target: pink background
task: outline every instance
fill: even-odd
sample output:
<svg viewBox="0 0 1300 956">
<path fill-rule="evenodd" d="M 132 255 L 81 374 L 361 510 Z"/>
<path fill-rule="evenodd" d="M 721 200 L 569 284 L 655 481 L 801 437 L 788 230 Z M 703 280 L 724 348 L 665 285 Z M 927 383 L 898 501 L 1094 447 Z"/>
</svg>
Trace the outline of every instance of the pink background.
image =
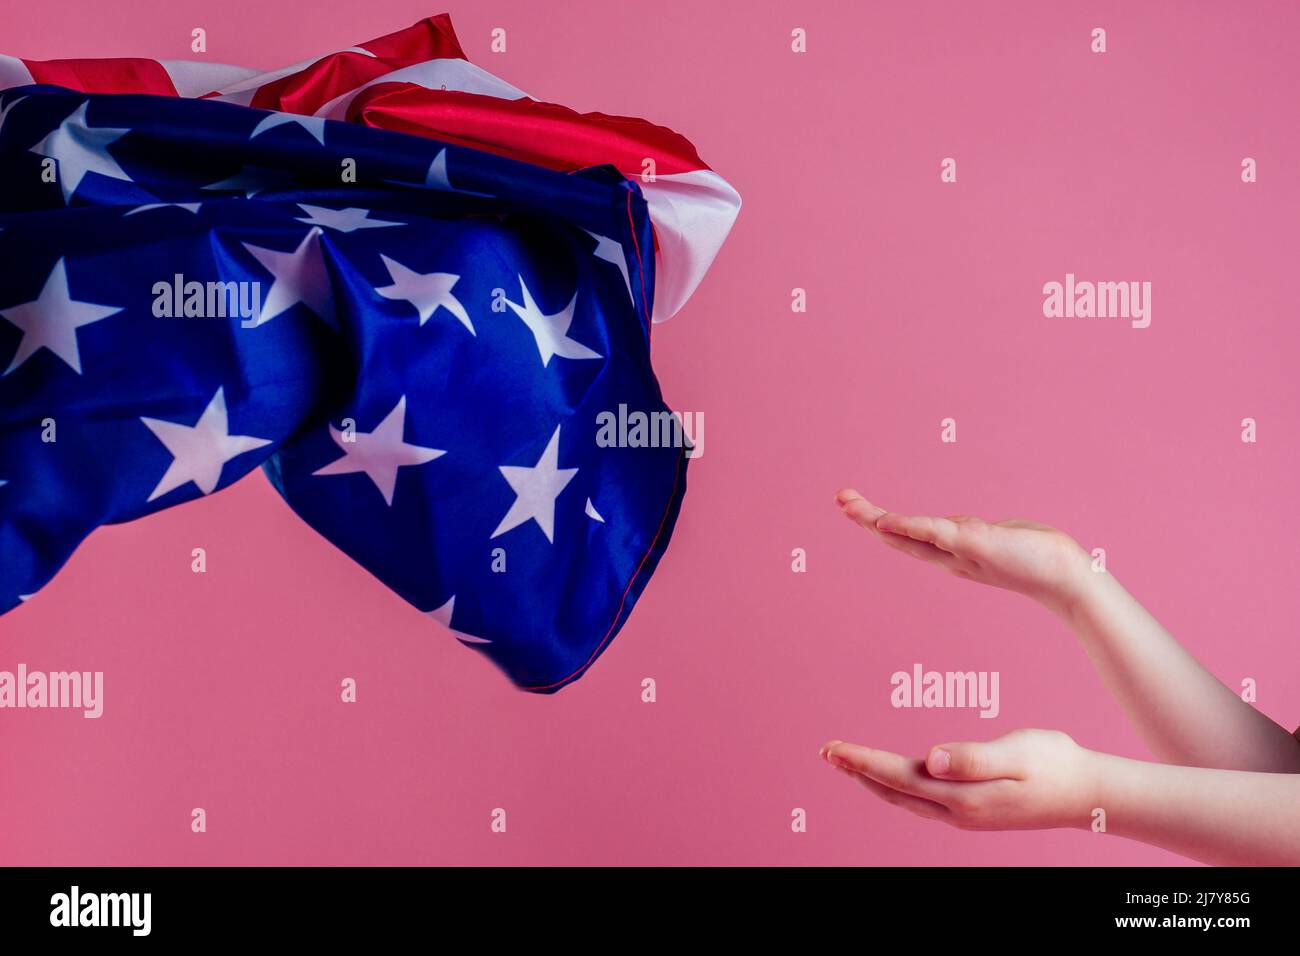
<svg viewBox="0 0 1300 956">
<path fill-rule="evenodd" d="M 916 754 L 945 739 L 985 739 L 1024 725 L 1064 729 L 1087 747 L 1147 756 L 1062 626 L 1022 598 L 970 586 L 881 549 L 837 515 L 830 495 L 848 483 L 893 509 L 1037 517 L 1107 550 L 1111 569 L 1229 686 L 1256 677 L 1263 711 L 1294 726 L 1300 689 L 1295 647 L 1298 620 L 1296 302 L 1297 10 L 1293 3 L 979 4 L 509 2 L 193 0 L 109 5 L 98 0 L 0 1 L 4 52 L 35 58 L 101 55 L 187 56 L 191 28 L 207 28 L 210 59 L 269 68 L 364 40 L 447 8 L 470 58 L 536 96 L 582 109 L 644 116 L 684 132 L 746 200 L 735 234 L 687 310 L 655 333 L 656 365 L 672 406 L 706 413 L 706 441 L 671 549 L 627 628 L 589 675 L 554 698 L 526 696 L 300 523 L 258 474 L 211 498 L 93 536 L 48 589 L 0 622 L 0 668 L 104 670 L 106 714 L 97 722 L 63 710 L 0 712 L 0 862 L 28 864 L 932 864 L 1179 863 L 1175 854 L 1083 832 L 976 834 L 942 828 L 880 803 L 817 760 L 818 745 L 834 736 Z M 889 675 L 918 661 L 935 670 L 999 670 L 1002 714 L 891 709 Z M 1152 281 L 1153 326 L 1138 331 L 1119 319 L 1044 319 L 1041 286 L 1070 270 L 1083 279 Z M 489 30 L 508 29 L 509 53 L 489 54 Z M 940 444 L 939 421 L 957 418 L 959 443 Z M 1244 416 L 1259 420 L 1258 445 L 1238 440 Z M 1092 27 L 1108 29 L 1109 53 L 1089 52 Z M 808 54 L 789 52 L 792 27 L 808 29 Z M 359 703 L 339 702 L 339 681 L 357 678 Z M 959 182 L 939 183 L 942 157 L 957 158 Z M 207 548 L 209 573 L 190 573 L 190 550 Z M 1259 183 L 1239 181 L 1243 156 L 1258 159 Z M 208 833 L 190 833 L 190 808 L 207 809 Z M 794 286 L 808 289 L 808 314 L 790 314 Z M 807 809 L 808 833 L 791 833 L 791 808 Z M 494 807 L 508 810 L 508 833 L 489 832 Z M 640 680 L 657 679 L 658 703 L 641 703 Z M 790 572 L 792 548 L 807 549 L 808 573 Z"/>
</svg>

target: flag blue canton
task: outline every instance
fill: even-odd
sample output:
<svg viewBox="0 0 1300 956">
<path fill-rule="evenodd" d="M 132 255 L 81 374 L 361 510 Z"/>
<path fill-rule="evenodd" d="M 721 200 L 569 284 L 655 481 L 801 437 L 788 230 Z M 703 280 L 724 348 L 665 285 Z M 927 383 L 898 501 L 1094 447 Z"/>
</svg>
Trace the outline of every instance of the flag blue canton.
<svg viewBox="0 0 1300 956">
<path fill-rule="evenodd" d="M 32 85 L 0 97 L 0 521 L 0 610 L 11 610 L 46 584 L 96 526 L 130 520 L 223 489 L 260 465 L 289 506 L 326 538 L 526 689 L 552 692 L 582 674 L 622 627 L 666 546 L 685 487 L 686 449 L 606 447 L 597 441 L 597 415 L 623 407 L 651 414 L 667 412 L 649 358 L 654 239 L 639 188 L 605 166 L 566 175 L 472 149 L 389 131 L 214 102 L 135 95 L 91 95 Z"/>
</svg>

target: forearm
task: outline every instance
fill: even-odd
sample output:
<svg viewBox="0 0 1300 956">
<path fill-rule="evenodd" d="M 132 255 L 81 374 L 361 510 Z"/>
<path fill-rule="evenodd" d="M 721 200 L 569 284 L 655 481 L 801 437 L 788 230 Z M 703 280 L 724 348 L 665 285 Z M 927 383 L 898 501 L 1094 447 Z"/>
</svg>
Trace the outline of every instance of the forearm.
<svg viewBox="0 0 1300 956">
<path fill-rule="evenodd" d="M 1085 571 L 1073 591 L 1074 599 L 1056 609 L 1073 628 L 1083 648 L 1101 679 L 1153 753 L 1161 760 L 1200 767 L 1285 773 L 1300 772 L 1300 744 L 1289 732 L 1249 705 L 1205 669 L 1109 573 Z"/>
<path fill-rule="evenodd" d="M 1181 767 L 1130 760 L 1106 754 L 1092 753 L 1097 783 L 1095 805 L 1105 811 L 1106 832 L 1153 844 L 1214 865 L 1300 865 L 1300 775 Z"/>
</svg>

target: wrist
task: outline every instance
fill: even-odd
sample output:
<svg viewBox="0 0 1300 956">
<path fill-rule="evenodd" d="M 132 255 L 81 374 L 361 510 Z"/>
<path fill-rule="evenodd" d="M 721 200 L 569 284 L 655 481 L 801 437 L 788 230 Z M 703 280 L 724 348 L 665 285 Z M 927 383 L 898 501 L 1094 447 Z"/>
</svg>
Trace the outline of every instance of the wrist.
<svg viewBox="0 0 1300 956">
<path fill-rule="evenodd" d="M 1076 829 L 1092 829 L 1097 819 L 1098 810 L 1102 811 L 1104 821 L 1107 810 L 1107 759 L 1109 755 L 1081 747 L 1078 759 L 1077 782 L 1077 797 L 1072 823 Z"/>
<path fill-rule="evenodd" d="M 1151 796 L 1156 776 L 1166 769 L 1182 769 L 1135 760 L 1104 752 L 1089 751 L 1087 776 L 1091 782 L 1088 791 L 1091 803 L 1088 813 L 1090 825 L 1098 810 L 1102 811 L 1101 820 L 1106 832 L 1120 836 L 1143 838 L 1140 833 L 1151 826 L 1166 800 L 1151 802 Z"/>
<path fill-rule="evenodd" d="M 1094 570 L 1091 556 L 1078 545 L 1074 543 L 1060 564 L 1051 587 L 1040 598 L 1040 603 L 1071 624 L 1087 609 L 1100 593 L 1102 581 L 1108 572 Z"/>
</svg>

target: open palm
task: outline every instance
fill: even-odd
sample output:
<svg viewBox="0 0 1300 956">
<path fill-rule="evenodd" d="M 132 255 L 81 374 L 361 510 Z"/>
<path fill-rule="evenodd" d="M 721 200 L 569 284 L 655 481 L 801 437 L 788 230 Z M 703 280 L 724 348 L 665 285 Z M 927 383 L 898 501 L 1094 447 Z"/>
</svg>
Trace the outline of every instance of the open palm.
<svg viewBox="0 0 1300 956">
<path fill-rule="evenodd" d="M 1082 575 L 1089 570 L 1088 557 L 1081 547 L 1067 534 L 1037 522 L 1013 519 L 990 523 L 971 516 L 910 516 L 889 512 L 871 503 L 855 490 L 843 488 L 835 497 L 843 513 L 856 523 L 878 535 L 885 544 L 969 580 L 1022 593 L 1055 608 L 1068 601 Z"/>
</svg>

